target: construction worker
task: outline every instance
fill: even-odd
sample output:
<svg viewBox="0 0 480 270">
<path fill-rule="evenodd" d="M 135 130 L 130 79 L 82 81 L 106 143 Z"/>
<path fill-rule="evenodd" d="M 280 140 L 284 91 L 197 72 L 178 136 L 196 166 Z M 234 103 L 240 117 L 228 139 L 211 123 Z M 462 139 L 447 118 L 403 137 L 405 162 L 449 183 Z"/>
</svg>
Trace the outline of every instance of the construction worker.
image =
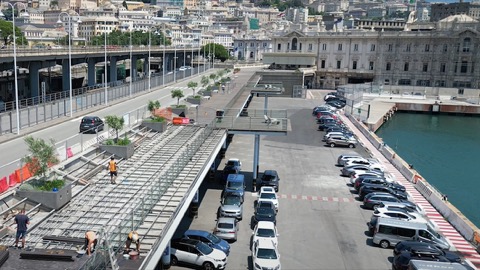
<svg viewBox="0 0 480 270">
<path fill-rule="evenodd" d="M 15 242 L 15 247 L 19 248 L 18 247 L 18 243 L 20 238 L 21 238 L 22 244 L 21 248 L 23 249 L 25 246 L 27 231 L 27 226 L 30 222 L 28 221 L 30 221 L 29 217 L 25 214 L 25 209 L 23 209 L 15 216 L 14 220 L 17 225 L 16 237 Z"/>
<path fill-rule="evenodd" d="M 117 172 L 117 163 L 115 161 L 113 156 L 112 155 L 111 159 L 108 164 L 108 167 L 111 178 L 111 184 L 116 184 Z"/>
<path fill-rule="evenodd" d="M 131 231 L 128 235 L 126 243 L 126 248 L 127 252 L 130 251 L 130 247 L 133 241 L 136 245 L 136 251 L 139 252 L 140 252 L 140 241 L 138 233 L 135 231 Z"/>
<path fill-rule="evenodd" d="M 85 234 L 85 242 L 84 249 L 86 249 L 87 255 L 91 255 L 94 251 L 98 242 L 97 237 L 94 231 L 87 231 Z"/>
</svg>

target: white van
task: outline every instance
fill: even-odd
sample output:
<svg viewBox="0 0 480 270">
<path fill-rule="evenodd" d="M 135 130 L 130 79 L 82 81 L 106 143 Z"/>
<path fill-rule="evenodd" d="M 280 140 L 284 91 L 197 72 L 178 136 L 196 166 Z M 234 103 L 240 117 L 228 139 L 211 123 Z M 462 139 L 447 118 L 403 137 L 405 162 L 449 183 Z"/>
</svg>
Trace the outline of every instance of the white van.
<svg viewBox="0 0 480 270">
<path fill-rule="evenodd" d="M 373 242 L 379 245 L 383 248 L 387 248 L 391 246 L 395 246 L 398 242 L 406 240 L 412 240 L 430 243 L 442 249 L 448 250 L 450 249 L 450 245 L 446 239 L 433 227 L 431 222 L 425 223 L 402 220 L 389 218 L 379 217 L 374 230 L 373 238 Z"/>
</svg>

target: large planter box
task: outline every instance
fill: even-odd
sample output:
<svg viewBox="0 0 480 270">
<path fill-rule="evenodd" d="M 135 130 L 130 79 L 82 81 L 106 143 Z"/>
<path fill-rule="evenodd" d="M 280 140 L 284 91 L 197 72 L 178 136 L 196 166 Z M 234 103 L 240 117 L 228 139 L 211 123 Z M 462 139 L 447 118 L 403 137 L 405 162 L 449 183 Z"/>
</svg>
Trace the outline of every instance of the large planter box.
<svg viewBox="0 0 480 270">
<path fill-rule="evenodd" d="M 167 123 L 166 121 L 162 122 L 157 122 L 145 120 L 143 120 L 141 126 L 145 127 L 152 130 L 159 132 L 164 132 L 167 128 Z"/>
<path fill-rule="evenodd" d="M 182 113 L 184 113 L 185 115 L 186 111 L 186 108 L 181 108 L 171 107 L 172 111 L 173 114 L 180 115 Z"/>
<path fill-rule="evenodd" d="M 100 145 L 100 149 L 121 158 L 126 159 L 130 158 L 134 153 L 134 145 L 135 144 L 131 143 L 130 144 L 125 146 L 115 145 Z"/>
<path fill-rule="evenodd" d="M 201 104 L 201 98 L 199 99 L 194 98 L 190 97 L 187 97 L 186 101 L 192 104 L 199 105 Z"/>
<path fill-rule="evenodd" d="M 202 96 L 212 96 L 212 91 L 206 91 L 206 90 L 202 92 Z"/>
<path fill-rule="evenodd" d="M 58 210 L 70 201 L 72 197 L 71 188 L 71 183 L 66 183 L 64 187 L 57 191 L 56 192 L 52 191 L 23 190 L 17 190 L 16 194 L 21 197 L 26 198 L 41 204 L 49 208 Z"/>
</svg>

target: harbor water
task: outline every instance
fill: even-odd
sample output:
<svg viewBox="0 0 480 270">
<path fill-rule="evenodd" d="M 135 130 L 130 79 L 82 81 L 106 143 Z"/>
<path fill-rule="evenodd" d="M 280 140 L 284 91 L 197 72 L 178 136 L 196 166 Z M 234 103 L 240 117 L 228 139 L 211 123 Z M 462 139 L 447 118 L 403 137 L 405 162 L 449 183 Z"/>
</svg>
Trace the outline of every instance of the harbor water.
<svg viewBox="0 0 480 270">
<path fill-rule="evenodd" d="M 432 185 L 443 194 L 447 195 L 448 200 L 456 207 L 471 221 L 478 227 L 480 226 L 480 117 L 402 113 L 398 112 L 375 133 L 391 148 L 408 163 L 413 165 L 416 170 Z"/>
</svg>

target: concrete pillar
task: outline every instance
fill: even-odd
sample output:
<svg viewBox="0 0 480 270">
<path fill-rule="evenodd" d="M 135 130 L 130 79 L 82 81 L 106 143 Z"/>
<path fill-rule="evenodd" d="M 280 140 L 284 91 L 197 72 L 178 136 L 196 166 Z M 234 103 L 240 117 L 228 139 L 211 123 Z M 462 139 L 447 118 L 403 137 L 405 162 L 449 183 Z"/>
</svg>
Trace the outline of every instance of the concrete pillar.
<svg viewBox="0 0 480 270">
<path fill-rule="evenodd" d="M 268 112 L 268 96 L 269 95 L 265 94 L 264 109 L 264 115 L 269 115 L 267 114 Z"/>
<path fill-rule="evenodd" d="M 62 90 L 64 91 L 68 91 L 69 89 L 69 73 L 70 75 L 69 61 L 68 59 L 64 59 L 62 62 Z"/>
<path fill-rule="evenodd" d="M 41 94 L 39 88 L 39 70 L 41 67 L 41 63 L 39 62 L 31 62 L 29 68 L 30 89 L 31 93 L 31 97 L 36 97 L 40 95 Z"/>
<path fill-rule="evenodd" d="M 254 146 L 254 157 L 253 170 L 254 188 L 256 187 L 256 180 L 258 176 L 259 158 L 260 139 L 260 135 L 258 134 L 255 135 Z"/>
<path fill-rule="evenodd" d="M 130 69 L 131 79 L 132 77 L 134 82 L 135 81 L 137 80 L 137 71 L 136 73 L 137 67 L 137 58 L 136 56 L 132 56 L 131 71 Z"/>
<path fill-rule="evenodd" d="M 149 67 L 148 69 L 149 65 L 149 61 L 148 57 L 145 57 L 144 60 L 143 67 L 144 77 L 148 77 Z"/>
<path fill-rule="evenodd" d="M 88 72 L 87 76 L 88 86 L 92 86 L 96 84 L 96 72 L 95 67 L 96 61 L 95 63 L 95 58 L 88 58 L 87 62 L 88 66 Z"/>
<path fill-rule="evenodd" d="M 110 82 L 116 82 L 117 80 L 117 64 L 116 66 L 117 61 L 117 57 L 115 56 L 111 56 L 110 59 L 110 64 L 109 69 L 110 75 L 109 73 Z"/>
</svg>

